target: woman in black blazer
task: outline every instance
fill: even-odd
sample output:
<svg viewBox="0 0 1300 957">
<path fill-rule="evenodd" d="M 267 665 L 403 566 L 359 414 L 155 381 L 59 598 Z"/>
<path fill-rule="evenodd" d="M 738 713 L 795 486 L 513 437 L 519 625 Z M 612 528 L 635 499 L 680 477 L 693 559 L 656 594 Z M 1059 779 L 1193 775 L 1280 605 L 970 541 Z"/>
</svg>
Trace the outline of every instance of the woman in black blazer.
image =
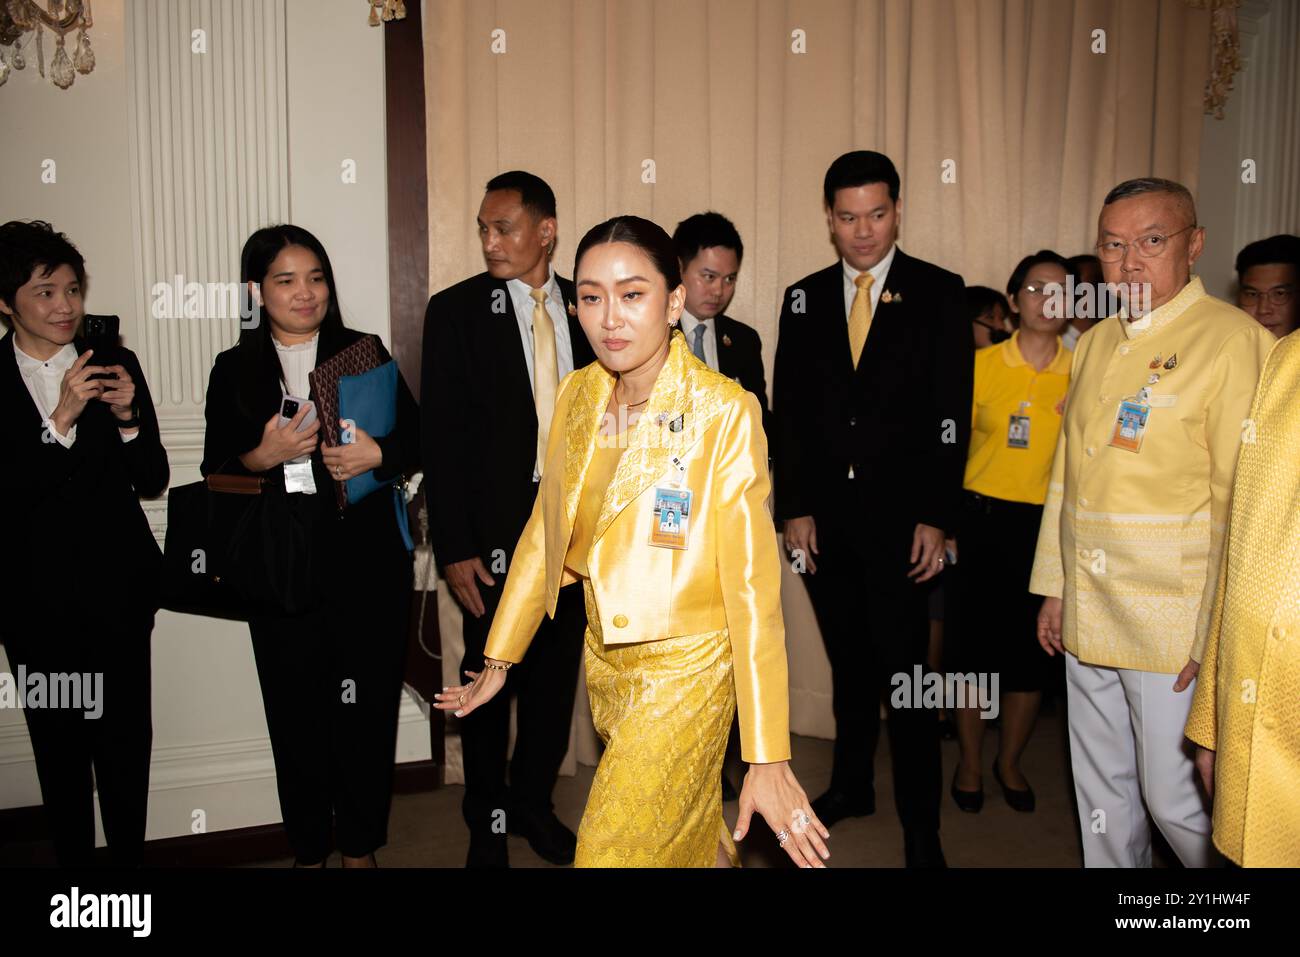
<svg viewBox="0 0 1300 957">
<path fill-rule="evenodd" d="M 403 381 L 399 381 L 396 426 L 388 436 L 372 437 L 357 427 L 353 444 L 325 446 L 318 422 L 299 432 L 307 405 L 285 427 L 277 424 L 284 395 L 310 400 L 307 372 L 364 336 L 343 326 L 331 265 L 323 246 L 312 234 L 294 225 L 279 225 L 256 231 L 243 247 L 241 275 L 254 319 L 243 324 L 238 344 L 217 356 L 207 392 L 203 474 L 261 475 L 271 483 L 306 531 L 293 560 L 309 566 L 307 611 L 297 614 L 259 612 L 250 619 L 250 628 L 277 773 L 277 783 L 285 828 L 299 866 L 321 866 L 336 846 L 346 866 L 374 866 L 374 852 L 386 839 L 413 570 L 399 530 L 392 494 L 383 489 L 340 512 L 332 483 L 372 470 L 381 481 L 415 469 L 419 459 L 418 409 Z M 305 482 L 314 492 L 293 491 Z"/>
<path fill-rule="evenodd" d="M 85 866 L 92 861 L 95 846 L 94 793 L 97 788 L 110 856 L 115 866 L 138 866 L 144 843 L 151 753 L 150 646 L 162 556 L 138 499 L 159 497 L 168 484 L 169 470 L 152 402 L 139 363 L 129 350 L 101 345 L 96 356 L 77 335 L 83 319 L 84 260 L 72 244 L 44 222 L 10 222 L 0 227 L 0 316 L 10 330 L 0 343 L 0 401 L 6 413 L 8 439 L 0 472 L 0 502 L 4 502 L 5 547 L 0 550 L 0 638 L 6 649 L 13 688 L 22 696 L 46 813 L 60 866 Z"/>
</svg>

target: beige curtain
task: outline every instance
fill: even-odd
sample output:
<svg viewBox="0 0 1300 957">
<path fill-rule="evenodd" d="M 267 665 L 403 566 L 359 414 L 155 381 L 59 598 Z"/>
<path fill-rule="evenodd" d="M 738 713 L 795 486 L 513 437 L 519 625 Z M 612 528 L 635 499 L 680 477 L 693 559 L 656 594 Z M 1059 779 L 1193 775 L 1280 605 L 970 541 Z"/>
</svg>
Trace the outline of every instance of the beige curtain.
<svg viewBox="0 0 1300 957">
<path fill-rule="evenodd" d="M 1047 245 L 1068 255 L 1089 249 L 1104 193 L 1125 178 L 1149 174 L 1179 179 L 1195 191 L 1204 86 L 1209 62 L 1210 15 L 1179 0 L 510 0 L 426 0 L 424 21 L 429 164 L 430 284 L 434 291 L 483 269 L 473 222 L 485 182 L 498 171 L 522 167 L 545 177 L 558 195 L 560 232 L 555 268 L 571 276 L 573 249 L 584 230 L 613 214 L 631 212 L 654 219 L 669 230 L 690 213 L 715 208 L 736 222 L 747 248 L 732 314 L 758 328 L 770 372 L 783 287 L 833 260 L 821 200 L 821 180 L 831 159 L 850 148 L 873 148 L 891 155 L 901 172 L 904 205 L 900 246 L 963 274 L 968 283 L 1001 287 L 1020 256 Z M 785 588 L 796 731 L 833 735 L 825 664 L 802 588 Z"/>
</svg>

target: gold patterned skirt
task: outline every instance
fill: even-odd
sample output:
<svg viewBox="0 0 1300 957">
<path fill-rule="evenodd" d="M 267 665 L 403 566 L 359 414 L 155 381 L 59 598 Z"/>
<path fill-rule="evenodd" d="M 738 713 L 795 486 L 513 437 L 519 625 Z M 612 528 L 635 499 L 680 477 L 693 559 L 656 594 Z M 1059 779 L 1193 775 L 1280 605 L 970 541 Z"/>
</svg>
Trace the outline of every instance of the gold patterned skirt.
<svg viewBox="0 0 1300 957">
<path fill-rule="evenodd" d="M 635 644 L 607 646 L 588 626 L 585 656 L 587 683 L 594 724 L 605 744 L 578 833 L 575 867 L 713 867 L 720 843 L 734 866 L 739 866 L 737 851 L 722 815 L 721 772 L 736 705 L 730 641 L 726 630 Z M 599 622 L 588 581 L 583 581 L 590 621 Z"/>
</svg>

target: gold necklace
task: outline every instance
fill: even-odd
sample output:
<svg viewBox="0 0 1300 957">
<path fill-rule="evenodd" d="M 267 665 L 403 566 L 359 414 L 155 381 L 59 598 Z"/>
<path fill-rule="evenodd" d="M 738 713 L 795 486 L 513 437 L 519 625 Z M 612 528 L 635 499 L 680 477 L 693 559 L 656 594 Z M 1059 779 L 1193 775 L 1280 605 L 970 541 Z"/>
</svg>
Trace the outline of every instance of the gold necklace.
<svg viewBox="0 0 1300 957">
<path fill-rule="evenodd" d="M 625 408 L 631 409 L 645 404 L 649 401 L 650 395 L 645 399 L 635 403 L 625 403 L 618 400 L 616 392 L 617 392 L 617 387 L 616 385 L 615 396 L 616 403 Z"/>
</svg>

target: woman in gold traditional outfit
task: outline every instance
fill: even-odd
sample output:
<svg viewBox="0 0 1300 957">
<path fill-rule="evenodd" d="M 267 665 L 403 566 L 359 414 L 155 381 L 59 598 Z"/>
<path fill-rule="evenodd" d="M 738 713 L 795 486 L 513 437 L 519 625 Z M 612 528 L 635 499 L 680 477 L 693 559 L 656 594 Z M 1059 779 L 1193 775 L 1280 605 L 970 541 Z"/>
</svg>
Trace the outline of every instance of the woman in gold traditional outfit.
<svg viewBox="0 0 1300 957">
<path fill-rule="evenodd" d="M 538 497 L 523 534 L 487 641 L 486 666 L 469 685 L 448 688 L 436 706 L 467 718 L 504 686 L 506 669 L 523 657 L 543 614 L 553 614 L 560 588 L 581 581 L 587 608 L 586 673 L 594 723 L 606 744 L 578 833 L 577 866 L 722 866 L 739 863 L 734 840 L 743 839 L 755 810 L 764 817 L 797 865 L 821 868 L 828 836 L 789 767 L 788 694 L 778 552 L 768 502 L 767 448 L 756 398 L 694 357 L 675 328 L 686 299 L 673 244 L 661 227 L 637 217 L 623 215 L 591 229 L 578 246 L 575 267 L 579 319 L 599 360 L 565 378 L 558 396 Z M 748 763 L 734 835 L 723 821 L 720 781 L 729 728 L 738 710 L 743 758 Z"/>
</svg>

